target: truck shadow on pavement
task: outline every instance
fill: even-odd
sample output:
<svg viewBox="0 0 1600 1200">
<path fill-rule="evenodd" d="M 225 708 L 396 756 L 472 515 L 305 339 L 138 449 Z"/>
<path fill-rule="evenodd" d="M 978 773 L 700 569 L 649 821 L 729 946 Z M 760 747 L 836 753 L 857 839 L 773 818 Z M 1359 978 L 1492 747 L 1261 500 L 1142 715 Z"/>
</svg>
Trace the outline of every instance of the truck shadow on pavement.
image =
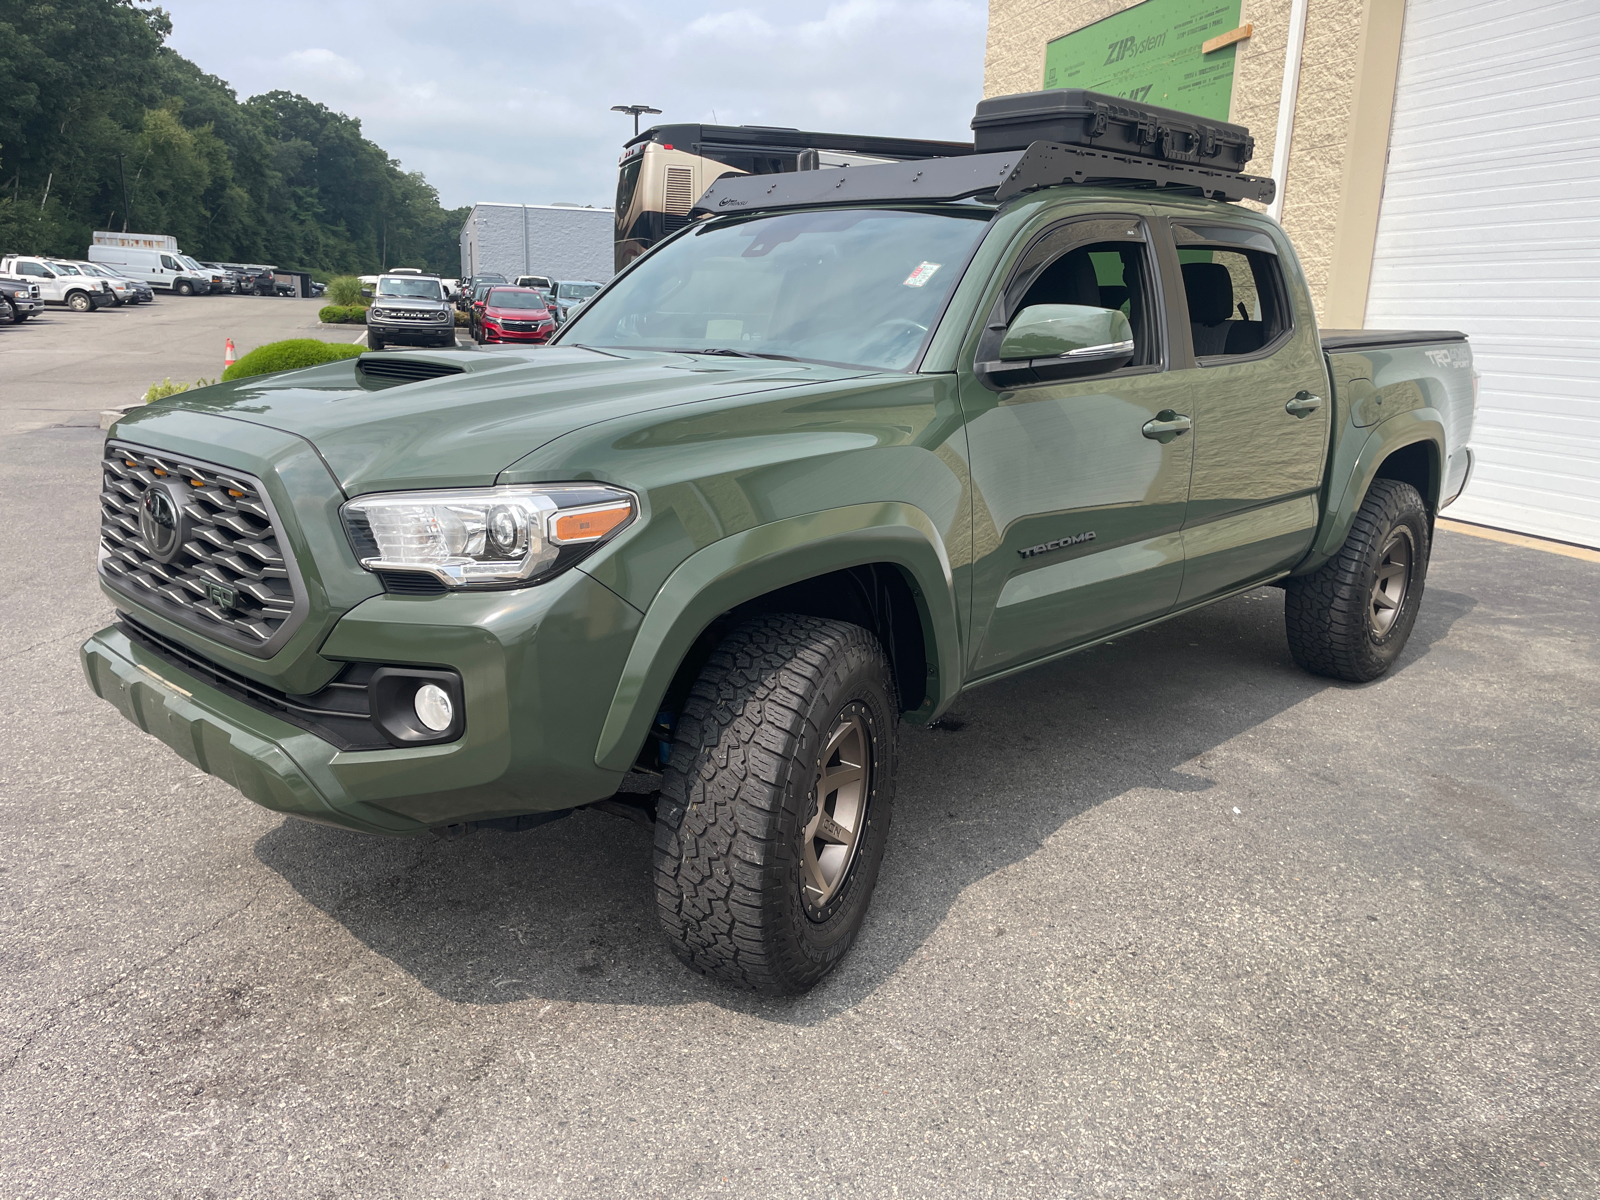
<svg viewBox="0 0 1600 1200">
<path fill-rule="evenodd" d="M 1202 775 L 1178 768 L 1330 687 L 1360 689 L 1306 675 L 1293 665 L 1284 642 L 1281 592 L 1263 589 L 969 693 L 935 729 L 902 728 L 901 769 L 888 854 L 862 938 L 839 969 L 808 996 L 788 1001 L 753 997 L 693 976 L 672 957 L 658 934 L 651 877 L 651 833 L 639 825 L 591 811 L 519 835 L 484 831 L 457 841 L 379 839 L 288 819 L 256 842 L 256 857 L 373 952 L 389 959 L 443 999 L 475 1004 L 559 1001 L 650 1006 L 701 1002 L 779 1022 L 806 1025 L 826 1020 L 863 1000 L 911 959 L 939 929 L 966 888 L 1029 856 L 1074 818 L 1134 788 L 1195 793 L 1211 786 Z M 1476 604 L 1470 596 L 1430 588 L 1398 673 L 1417 662 Z"/>
</svg>

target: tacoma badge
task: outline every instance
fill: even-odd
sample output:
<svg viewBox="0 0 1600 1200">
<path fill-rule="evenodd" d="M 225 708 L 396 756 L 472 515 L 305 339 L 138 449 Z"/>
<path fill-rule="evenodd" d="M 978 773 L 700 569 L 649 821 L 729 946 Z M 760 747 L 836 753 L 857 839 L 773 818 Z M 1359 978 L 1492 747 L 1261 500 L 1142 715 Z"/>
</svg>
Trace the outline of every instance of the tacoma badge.
<svg viewBox="0 0 1600 1200">
<path fill-rule="evenodd" d="M 1024 549 L 1019 549 L 1018 554 L 1024 558 L 1032 557 L 1040 554 L 1070 546 L 1089 542 L 1096 539 L 1096 533 L 1092 530 L 1077 535 L 1052 541 Z"/>
</svg>

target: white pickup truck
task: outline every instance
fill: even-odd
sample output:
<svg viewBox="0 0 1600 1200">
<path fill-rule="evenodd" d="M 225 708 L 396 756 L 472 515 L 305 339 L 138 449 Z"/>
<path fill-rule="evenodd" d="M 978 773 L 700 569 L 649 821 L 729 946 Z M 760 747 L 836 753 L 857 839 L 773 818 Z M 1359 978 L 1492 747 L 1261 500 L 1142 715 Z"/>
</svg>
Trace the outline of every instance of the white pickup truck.
<svg viewBox="0 0 1600 1200">
<path fill-rule="evenodd" d="M 110 281 L 86 275 L 55 260 L 37 257 L 7 256 L 0 259 L 0 274 L 11 275 L 37 285 L 40 299 L 47 305 L 62 305 L 79 312 L 93 311 L 116 304 L 116 299 Z"/>
</svg>

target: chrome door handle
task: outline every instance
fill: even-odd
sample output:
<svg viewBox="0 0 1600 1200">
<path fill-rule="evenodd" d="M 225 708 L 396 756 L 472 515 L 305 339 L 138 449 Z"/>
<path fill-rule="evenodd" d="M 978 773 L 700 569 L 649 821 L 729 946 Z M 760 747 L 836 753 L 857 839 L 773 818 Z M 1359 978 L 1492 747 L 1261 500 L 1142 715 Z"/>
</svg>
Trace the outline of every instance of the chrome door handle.
<svg viewBox="0 0 1600 1200">
<path fill-rule="evenodd" d="M 1143 425 L 1141 431 L 1144 437 L 1166 444 L 1193 428 L 1190 416 L 1179 414 L 1171 410 L 1162 410 L 1156 417 Z"/>
<path fill-rule="evenodd" d="M 1306 391 L 1302 391 L 1285 403 L 1285 411 L 1293 415 L 1297 418 L 1302 419 L 1318 409 L 1322 403 L 1321 398 Z"/>
</svg>

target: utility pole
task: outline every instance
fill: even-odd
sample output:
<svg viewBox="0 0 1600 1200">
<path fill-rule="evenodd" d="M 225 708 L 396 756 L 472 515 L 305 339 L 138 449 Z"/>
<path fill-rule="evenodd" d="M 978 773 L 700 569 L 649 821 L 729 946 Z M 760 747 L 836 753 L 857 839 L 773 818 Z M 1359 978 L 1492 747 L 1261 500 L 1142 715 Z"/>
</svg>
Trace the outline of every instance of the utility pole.
<svg viewBox="0 0 1600 1200">
<path fill-rule="evenodd" d="M 657 115 L 661 114 L 662 110 L 641 104 L 611 106 L 610 110 L 632 115 L 634 120 L 634 135 L 637 136 L 639 132 L 639 118 L 641 114 L 650 114 Z"/>
<path fill-rule="evenodd" d="M 119 163 L 119 168 L 124 196 L 124 219 L 122 232 L 127 232 L 130 215 L 127 184 L 124 163 L 125 153 L 118 152 L 117 156 Z"/>
</svg>

